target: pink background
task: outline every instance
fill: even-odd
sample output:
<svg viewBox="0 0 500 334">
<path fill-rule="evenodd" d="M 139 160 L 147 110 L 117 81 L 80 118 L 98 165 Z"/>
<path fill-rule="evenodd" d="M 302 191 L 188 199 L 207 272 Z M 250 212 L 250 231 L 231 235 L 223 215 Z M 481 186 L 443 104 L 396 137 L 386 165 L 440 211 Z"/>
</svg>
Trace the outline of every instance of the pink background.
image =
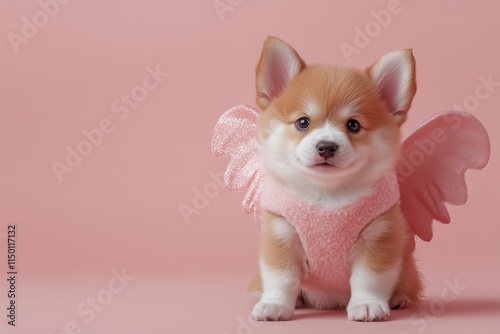
<svg viewBox="0 0 500 334">
<path fill-rule="evenodd" d="M 500 83 L 500 48 L 498 44 L 500 1 L 400 0 L 399 12 L 348 61 L 338 46 L 344 43 L 354 44 L 355 30 L 375 21 L 370 11 L 386 10 L 391 1 L 226 1 L 234 6 L 220 18 L 211 1 L 104 1 L 90 0 L 65 3 L 16 54 L 7 35 L 12 32 L 21 35 L 22 17 L 31 18 L 42 9 L 37 1 L 2 1 L 0 7 L 0 110 L 0 269 L 5 274 L 5 235 L 8 224 L 18 224 L 19 306 L 18 328 L 7 327 L 4 314 L 0 312 L 0 329 L 20 333 L 60 333 L 69 320 L 80 320 L 73 307 L 106 286 L 112 270 L 124 268 L 137 278 L 92 322 L 81 327 L 83 333 L 162 333 L 236 333 L 239 317 L 246 318 L 251 309 L 244 296 L 245 285 L 257 268 L 258 230 L 251 218 L 240 211 L 241 195 L 221 189 L 187 224 L 178 207 L 183 204 L 191 206 L 196 192 L 213 182 L 208 173 L 224 170 L 227 160 L 215 158 L 210 151 L 211 132 L 218 117 L 228 108 L 239 103 L 254 104 L 254 71 L 264 39 L 269 35 L 279 36 L 295 47 L 307 63 L 333 63 L 364 68 L 390 49 L 413 48 L 417 63 L 418 90 L 404 130 L 406 134 L 431 115 L 472 99 L 482 76 Z M 449 208 L 453 219 L 451 226 L 436 225 L 433 242 L 416 244 L 419 263 L 428 284 L 427 299 L 439 298 L 444 280 L 457 278 L 469 288 L 432 321 L 427 318 L 426 333 L 438 333 L 452 325 L 465 333 L 482 326 L 486 329 L 500 328 L 499 207 L 498 111 L 500 87 L 493 87 L 492 92 L 471 111 L 488 129 L 492 146 L 491 161 L 485 170 L 468 172 L 469 200 L 466 206 Z M 284 331 L 301 333 L 304 329 L 387 332 L 416 333 L 422 328 L 409 321 L 414 309 L 394 313 L 393 321 L 383 324 L 349 324 L 342 312 L 314 313 L 285 324 L 266 324 L 254 329 L 257 334 Z M 81 131 L 95 129 L 103 119 L 110 119 L 114 128 L 71 173 L 65 173 L 60 183 L 51 165 L 55 161 L 64 163 L 67 145 L 74 149 L 85 138 Z M 169 74 L 123 121 L 110 104 L 142 83 L 148 68 L 158 67 Z M 6 308 L 5 285 L 0 283 L 0 310 Z"/>
</svg>

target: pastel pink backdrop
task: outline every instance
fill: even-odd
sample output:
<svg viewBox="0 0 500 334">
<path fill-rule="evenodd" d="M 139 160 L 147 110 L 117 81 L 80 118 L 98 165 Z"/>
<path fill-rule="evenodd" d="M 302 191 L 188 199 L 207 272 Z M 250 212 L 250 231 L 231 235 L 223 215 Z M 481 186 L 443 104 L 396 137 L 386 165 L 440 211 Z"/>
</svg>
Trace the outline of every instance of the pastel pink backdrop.
<svg viewBox="0 0 500 334">
<path fill-rule="evenodd" d="M 223 190 L 186 223 L 178 208 L 183 204 L 191 206 L 196 191 L 213 182 L 208 173 L 224 170 L 227 160 L 214 157 L 210 150 L 211 135 L 216 119 L 228 108 L 239 103 L 254 104 L 254 72 L 264 39 L 269 35 L 279 36 L 293 45 L 308 63 L 329 63 L 365 67 L 389 50 L 412 47 L 417 63 L 418 90 L 404 130 L 405 135 L 433 114 L 453 107 L 474 93 L 482 77 L 500 81 L 500 48 L 498 44 L 500 1 L 400 1 L 401 11 L 348 62 L 339 45 L 344 42 L 354 45 L 355 29 L 375 20 L 370 12 L 386 9 L 391 1 L 242 1 L 220 19 L 211 1 L 106 1 L 88 0 L 60 5 L 59 12 L 15 53 L 7 37 L 9 32 L 21 33 L 22 16 L 30 17 L 41 9 L 37 1 L 9 1 L 0 3 L 0 107 L 0 233 L 6 233 L 6 225 L 18 224 L 20 278 L 27 281 L 50 280 L 56 277 L 58 284 L 86 277 L 110 277 L 111 270 L 122 268 L 142 279 L 175 280 L 184 277 L 242 277 L 242 283 L 257 269 L 258 231 L 251 217 L 242 213 L 240 206 L 242 195 Z M 444 278 L 464 277 L 471 287 L 467 292 L 471 297 L 480 294 L 499 297 L 499 200 L 500 162 L 498 156 L 500 87 L 495 87 L 489 98 L 480 101 L 473 113 L 489 131 L 492 147 L 491 163 L 482 171 L 468 171 L 469 201 L 465 207 L 451 207 L 452 223 L 448 226 L 436 225 L 432 243 L 417 242 L 417 253 L 422 270 L 429 281 L 437 281 L 437 289 Z M 67 145 L 73 148 L 85 138 L 81 131 L 95 129 L 105 117 L 116 126 L 71 173 L 64 174 L 60 183 L 51 165 L 55 161 L 64 163 Z M 147 67 L 157 67 L 170 74 L 123 120 L 110 108 L 113 101 L 142 83 Z M 5 269 L 3 248 L 0 267 Z M 244 289 L 244 283 L 238 284 L 238 293 Z M 245 303 L 242 298 L 231 303 Z"/>
</svg>

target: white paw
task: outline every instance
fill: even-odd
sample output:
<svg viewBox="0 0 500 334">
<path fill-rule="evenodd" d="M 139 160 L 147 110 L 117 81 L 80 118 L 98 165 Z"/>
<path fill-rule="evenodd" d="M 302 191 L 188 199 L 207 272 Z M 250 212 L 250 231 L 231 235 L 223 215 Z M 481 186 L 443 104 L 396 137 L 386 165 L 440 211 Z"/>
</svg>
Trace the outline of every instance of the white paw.
<svg viewBox="0 0 500 334">
<path fill-rule="evenodd" d="M 259 301 L 255 306 L 252 312 L 252 318 L 257 321 L 276 321 L 289 320 L 292 316 L 294 309 L 294 305 L 286 305 L 274 303 L 273 302 Z"/>
<path fill-rule="evenodd" d="M 372 321 L 380 321 L 387 320 L 390 315 L 390 310 L 387 302 L 378 301 L 374 300 L 359 300 L 361 301 L 350 302 L 347 307 L 348 319 L 354 321 L 365 321 L 363 322 Z"/>
</svg>

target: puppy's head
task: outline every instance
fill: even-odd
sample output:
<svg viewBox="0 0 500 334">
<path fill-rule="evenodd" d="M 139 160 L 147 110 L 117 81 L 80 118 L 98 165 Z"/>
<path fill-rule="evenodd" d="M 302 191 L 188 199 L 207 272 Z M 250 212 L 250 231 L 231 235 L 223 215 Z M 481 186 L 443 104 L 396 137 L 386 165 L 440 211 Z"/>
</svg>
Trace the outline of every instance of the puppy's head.
<svg viewBox="0 0 500 334">
<path fill-rule="evenodd" d="M 384 56 L 364 71 L 345 67 L 321 65 L 307 66 L 294 49 L 278 38 L 270 37 L 265 42 L 260 61 L 257 67 L 257 103 L 262 111 L 259 118 L 258 131 L 264 162 L 269 172 L 286 184 L 308 184 L 323 188 L 334 189 L 352 184 L 374 184 L 387 169 L 394 166 L 400 141 L 400 127 L 405 120 L 416 90 L 414 59 L 411 50 L 394 51 Z"/>
</svg>

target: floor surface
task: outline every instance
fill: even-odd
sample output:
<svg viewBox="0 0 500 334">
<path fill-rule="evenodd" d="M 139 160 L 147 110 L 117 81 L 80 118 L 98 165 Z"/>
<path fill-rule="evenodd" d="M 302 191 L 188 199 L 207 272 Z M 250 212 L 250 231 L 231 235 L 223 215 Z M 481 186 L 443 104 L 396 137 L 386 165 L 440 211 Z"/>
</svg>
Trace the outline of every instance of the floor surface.
<svg viewBox="0 0 500 334">
<path fill-rule="evenodd" d="M 431 333 L 500 333 L 500 292 L 497 285 L 480 275 L 461 275 L 447 277 L 443 271 L 427 275 L 426 301 L 418 308 L 393 311 L 389 321 L 378 323 L 357 323 L 348 321 L 344 311 L 297 310 L 291 321 L 258 323 L 247 320 L 252 307 L 245 293 L 247 277 L 151 278 L 138 276 L 120 282 L 111 275 L 107 277 L 64 279 L 47 279 L 19 281 L 18 291 L 16 327 L 7 326 L 3 320 L 0 327 L 2 333 L 44 334 L 77 333 L 108 334 L 112 333 L 135 334 L 163 333 L 182 334 L 196 334 L 311 333 L 392 333 L 396 334 Z M 2 295 L 0 302 L 5 305 L 7 299 Z"/>
</svg>

